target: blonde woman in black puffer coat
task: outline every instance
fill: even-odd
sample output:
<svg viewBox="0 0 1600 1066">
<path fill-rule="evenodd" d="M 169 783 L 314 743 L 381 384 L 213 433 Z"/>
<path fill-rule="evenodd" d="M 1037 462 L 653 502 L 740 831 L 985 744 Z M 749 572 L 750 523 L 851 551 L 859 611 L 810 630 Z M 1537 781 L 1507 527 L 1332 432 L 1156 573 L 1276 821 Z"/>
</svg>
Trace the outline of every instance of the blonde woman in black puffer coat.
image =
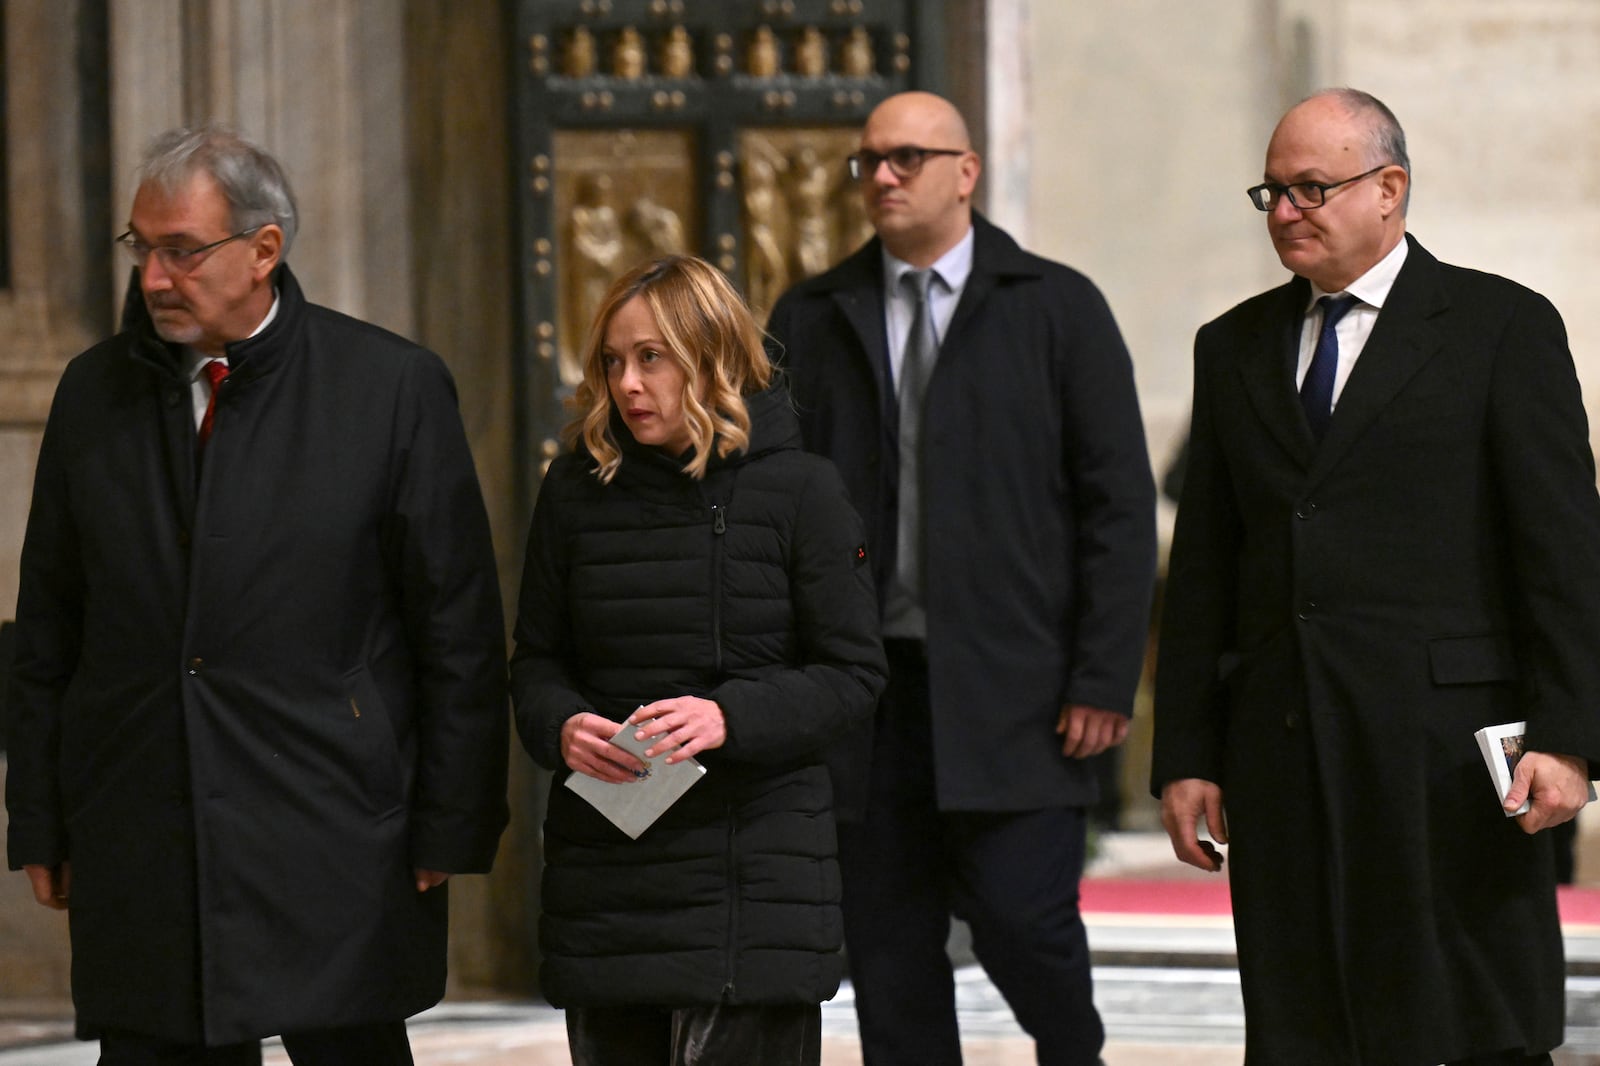
<svg viewBox="0 0 1600 1066">
<path fill-rule="evenodd" d="M 861 524 L 831 463 L 800 451 L 797 420 L 763 349 L 761 332 L 723 274 L 699 259 L 669 256 L 637 267 L 612 286 L 591 332 L 569 437 L 575 447 L 550 465 L 529 534 L 512 667 L 517 726 L 533 759 L 556 772 L 545 822 L 541 981 L 546 997 L 566 1010 L 575 1066 L 740 1063 L 804 1066 L 819 1062 L 819 1003 L 833 995 L 841 978 L 839 884 L 826 748 L 868 726 L 887 677 Z M 573 773 L 625 784 L 643 764 L 609 742 L 622 722 L 637 731 L 648 720 L 649 757 L 697 758 L 707 774 L 635 841 L 562 783 Z"/>
</svg>

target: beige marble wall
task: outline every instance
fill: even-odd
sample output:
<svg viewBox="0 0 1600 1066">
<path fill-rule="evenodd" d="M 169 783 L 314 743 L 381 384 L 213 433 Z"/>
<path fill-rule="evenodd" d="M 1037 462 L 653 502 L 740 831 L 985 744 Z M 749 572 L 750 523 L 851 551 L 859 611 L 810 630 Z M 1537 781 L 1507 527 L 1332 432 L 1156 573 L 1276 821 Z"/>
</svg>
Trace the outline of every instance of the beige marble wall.
<svg viewBox="0 0 1600 1066">
<path fill-rule="evenodd" d="M 1410 229 L 1440 259 L 1511 277 L 1547 295 L 1563 313 L 1593 427 L 1600 414 L 1600 301 L 1595 298 L 1595 277 L 1600 264 L 1600 5 L 1590 0 L 1413 0 L 1403 6 L 1376 0 L 1346 0 L 1343 18 L 1327 30 L 1336 41 L 1337 79 L 1371 90 L 1391 106 L 1406 129 L 1413 163 L 1414 191 L 1409 217 Z"/>
<path fill-rule="evenodd" d="M 1160 468 L 1187 426 L 1192 336 L 1197 325 L 1273 281 L 1277 267 L 1259 217 L 1242 192 L 1259 178 L 1265 134 L 1278 105 L 1276 35 L 1270 3 L 1211 0 L 1174 4 L 1159 0 L 1082 0 L 1069 5 L 1035 1 L 1030 5 L 1032 166 L 1027 223 L 1035 250 L 1084 270 L 1105 292 L 1133 355 L 1153 460 Z"/>
<path fill-rule="evenodd" d="M 4 208 L 8 213 L 12 283 L 0 296 L 0 434 L 0 619 L 13 618 L 16 599 L 17 566 L 38 444 L 56 380 L 66 361 L 89 343 L 110 317 L 89 307 L 95 274 L 89 260 L 90 232 L 98 223 L 86 215 L 78 194 L 86 167 L 86 147 L 78 132 L 83 115 L 76 93 L 74 51 L 78 43 L 79 4 L 74 0 L 14 0 L 0 9 L 5 20 L 7 161 L 10 193 Z"/>
</svg>

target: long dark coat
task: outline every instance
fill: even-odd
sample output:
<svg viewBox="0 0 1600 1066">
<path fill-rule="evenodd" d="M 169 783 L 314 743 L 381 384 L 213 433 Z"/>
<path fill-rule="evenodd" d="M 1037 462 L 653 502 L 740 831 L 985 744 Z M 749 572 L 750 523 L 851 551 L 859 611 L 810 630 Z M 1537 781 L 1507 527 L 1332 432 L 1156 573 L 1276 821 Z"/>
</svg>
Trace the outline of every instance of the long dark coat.
<svg viewBox="0 0 1600 1066">
<path fill-rule="evenodd" d="M 1600 757 L 1600 509 L 1584 411 L 1560 316 L 1543 297 L 1501 278 L 1440 264 L 1415 242 L 1318 446 L 1294 394 L 1296 343 L 1309 289 L 1300 279 L 1244 303 L 1198 332 L 1191 459 L 1176 528 L 1160 644 L 1153 785 L 1194 777 L 1220 783 L 1226 807 L 1250 1064 L 1424 1066 L 1513 1047 L 1543 1052 L 1562 1041 L 1564 972 L 1547 833 L 1530 838 L 1501 813 L 1472 734 L 1484 725 L 1527 719 L 1530 749 Z"/>
<path fill-rule="evenodd" d="M 923 421 L 927 650 L 938 802 L 941 809 L 1006 811 L 1092 803 L 1096 794 L 1091 766 L 1063 756 L 1054 728 L 1063 706 L 1077 703 L 1130 714 L 1146 642 L 1155 559 L 1154 491 L 1129 357 L 1107 304 L 1089 279 L 1065 266 L 1030 254 L 988 221 L 976 216 L 973 268 L 944 338 L 930 384 Z M 894 571 L 897 501 L 897 413 L 885 339 L 882 246 L 876 238 L 838 266 L 789 290 L 774 309 L 768 327 L 789 376 L 806 448 L 835 461 L 865 522 L 880 594 Z M 869 746 L 832 753 L 843 808 L 852 813 L 864 804 Z"/>
<path fill-rule="evenodd" d="M 413 866 L 463 873 L 487 870 L 506 819 L 504 634 L 487 522 L 448 373 L 436 356 L 391 334 L 306 302 L 290 272 L 279 269 L 280 314 L 260 336 L 228 346 L 233 372 L 220 389 L 215 431 L 198 470 L 190 391 L 176 352 L 156 339 L 147 319 L 76 358 L 65 371 L 45 431 L 21 567 L 8 797 L 10 864 L 72 863 L 73 994 L 83 1028 L 112 1027 L 185 1042 L 233 1042 L 275 1033 L 405 1017 L 437 1001 L 444 987 L 447 900 L 444 891 L 415 892 Z"/>
<path fill-rule="evenodd" d="M 618 418 L 612 422 L 625 457 L 611 484 L 600 484 L 586 451 L 556 459 L 542 486 L 528 545 L 512 669 L 517 721 L 524 744 L 540 764 L 557 771 L 546 818 L 542 990 L 558 1006 L 817 1003 L 833 995 L 842 974 L 839 884 L 830 784 L 821 751 L 843 734 L 864 731 L 887 678 L 859 522 L 830 463 L 800 451 L 794 416 L 781 389 L 746 398 L 754 426 L 748 450 L 713 459 L 703 480 L 689 478 L 679 463 L 636 443 Z M 573 714 L 588 710 L 620 722 L 643 704 L 683 694 L 717 701 L 726 718 L 726 743 L 699 756 L 708 773 L 635 842 L 567 788 L 560 729 Z"/>
</svg>

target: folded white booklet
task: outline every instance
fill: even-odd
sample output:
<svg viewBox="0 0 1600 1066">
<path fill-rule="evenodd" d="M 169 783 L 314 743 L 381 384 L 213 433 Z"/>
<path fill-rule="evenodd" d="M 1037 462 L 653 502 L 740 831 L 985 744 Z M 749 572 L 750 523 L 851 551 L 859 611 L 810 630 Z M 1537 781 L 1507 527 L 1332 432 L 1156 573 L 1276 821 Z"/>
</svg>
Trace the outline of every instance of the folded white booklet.
<svg viewBox="0 0 1600 1066">
<path fill-rule="evenodd" d="M 646 765 L 643 777 L 621 783 L 606 782 L 576 771 L 566 779 L 566 786 L 587 801 L 632 839 L 636 839 L 705 774 L 705 767 L 692 758 L 671 764 L 666 763 L 667 751 L 649 759 L 643 753 L 660 740 L 659 736 L 642 742 L 633 738 L 635 734 L 646 723 L 623 724 L 611 739 L 611 743 L 633 754 Z"/>
<path fill-rule="evenodd" d="M 1511 787 L 1516 766 L 1524 753 L 1525 720 L 1481 728 L 1474 735 L 1502 805 Z M 1531 808 L 1531 800 L 1525 800 L 1517 810 L 1507 813 L 1505 817 L 1514 817 L 1525 813 Z M 1590 782 L 1588 789 L 1590 801 L 1596 800 L 1596 788 Z"/>
</svg>

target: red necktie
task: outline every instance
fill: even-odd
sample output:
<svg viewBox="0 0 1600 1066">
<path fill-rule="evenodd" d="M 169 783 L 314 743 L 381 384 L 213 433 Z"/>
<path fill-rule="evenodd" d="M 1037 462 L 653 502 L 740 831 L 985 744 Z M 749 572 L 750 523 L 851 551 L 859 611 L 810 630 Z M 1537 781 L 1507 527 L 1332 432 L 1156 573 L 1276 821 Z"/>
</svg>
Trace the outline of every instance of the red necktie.
<svg viewBox="0 0 1600 1066">
<path fill-rule="evenodd" d="M 211 394 L 198 430 L 198 443 L 201 448 L 205 446 L 213 432 L 218 390 L 222 382 L 229 374 L 230 368 L 224 361 L 215 359 L 204 364 L 203 369 L 211 384 Z"/>
</svg>

